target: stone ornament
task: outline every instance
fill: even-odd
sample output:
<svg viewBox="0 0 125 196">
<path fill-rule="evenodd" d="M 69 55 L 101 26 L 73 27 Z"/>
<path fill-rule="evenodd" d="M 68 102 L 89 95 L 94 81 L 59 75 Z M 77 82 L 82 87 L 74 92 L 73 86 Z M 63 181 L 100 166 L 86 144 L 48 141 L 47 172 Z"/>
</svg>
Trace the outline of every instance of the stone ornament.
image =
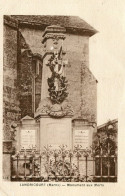
<svg viewBox="0 0 125 196">
<path fill-rule="evenodd" d="M 42 42 L 43 43 L 48 39 L 53 39 L 54 42 L 55 40 L 58 41 L 59 39 L 63 39 L 64 40 L 65 39 L 65 35 L 63 34 L 57 34 L 50 33 L 46 34 Z"/>
<path fill-rule="evenodd" d="M 52 39 L 58 41 L 59 39 L 63 39 L 64 40 L 65 39 L 65 35 L 64 34 L 66 31 L 66 29 L 60 26 L 56 25 L 53 25 L 46 27 L 45 31 L 43 35 L 43 38 L 42 43 L 46 42 L 47 39 Z"/>
<path fill-rule="evenodd" d="M 66 100 L 61 104 L 52 104 L 50 98 L 48 98 L 46 99 L 41 101 L 37 110 L 36 109 L 35 117 L 37 117 L 43 115 L 48 115 L 52 117 L 59 118 L 63 118 L 61 117 L 73 115 L 74 111 L 73 113 L 73 109 L 71 105 L 72 104 L 69 104 L 68 100 Z"/>
</svg>

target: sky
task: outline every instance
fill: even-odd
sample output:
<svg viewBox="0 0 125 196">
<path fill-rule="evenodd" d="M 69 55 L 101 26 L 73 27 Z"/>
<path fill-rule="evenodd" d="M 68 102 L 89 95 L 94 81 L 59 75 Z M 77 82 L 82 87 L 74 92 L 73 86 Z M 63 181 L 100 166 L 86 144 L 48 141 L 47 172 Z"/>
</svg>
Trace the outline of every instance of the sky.
<svg viewBox="0 0 125 196">
<path fill-rule="evenodd" d="M 86 8 L 89 10 L 90 8 L 91 12 L 87 15 L 88 11 L 79 15 L 99 31 L 97 34 L 90 38 L 90 68 L 94 74 L 98 81 L 98 89 L 97 96 L 98 94 L 97 107 L 97 114 L 98 118 L 97 119 L 98 125 L 104 123 L 108 120 L 118 118 L 122 101 L 123 101 L 123 97 L 125 82 L 125 53 L 124 55 L 125 47 L 125 24 L 125 16 L 124 12 L 125 8 L 125 2 L 124 5 L 122 1 L 109 0 L 111 1 L 94 1 L 92 10 L 90 5 Z"/>
<path fill-rule="evenodd" d="M 94 75 L 98 81 L 97 102 L 97 124 L 100 125 L 106 122 L 110 119 L 111 120 L 118 118 L 120 109 L 122 107 L 122 103 L 124 95 L 125 83 L 125 64 L 124 66 L 125 58 L 124 52 L 125 50 L 125 12 L 124 14 L 125 6 L 125 0 L 62 0 L 45 0 L 47 1 L 39 0 L 30 0 L 30 4 L 28 0 L 23 1 L 17 0 L 10 1 L 6 0 L 6 6 L 2 6 L 2 14 L 26 14 L 53 15 L 74 15 L 79 16 L 82 18 L 96 29 L 98 30 L 98 33 L 90 38 L 90 42 L 89 47 L 90 49 L 89 54 L 90 68 Z"/>
</svg>

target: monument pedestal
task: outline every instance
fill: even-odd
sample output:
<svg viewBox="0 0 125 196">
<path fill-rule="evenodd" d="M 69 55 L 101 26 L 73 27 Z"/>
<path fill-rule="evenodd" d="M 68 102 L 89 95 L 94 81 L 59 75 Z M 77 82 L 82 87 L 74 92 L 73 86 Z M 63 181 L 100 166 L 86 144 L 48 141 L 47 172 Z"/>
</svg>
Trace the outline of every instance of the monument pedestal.
<svg viewBox="0 0 125 196">
<path fill-rule="evenodd" d="M 75 146 L 79 145 L 81 148 L 82 149 L 86 149 L 91 147 L 89 146 L 92 146 L 93 139 L 93 135 L 95 131 L 96 133 L 96 126 L 94 122 L 89 122 L 85 119 L 86 120 L 82 119 L 74 119 L 73 122 L 73 146 Z"/>
<path fill-rule="evenodd" d="M 17 142 L 18 140 L 17 147 L 17 151 L 23 150 L 26 149 L 28 150 L 33 148 L 37 150 L 39 150 L 40 146 L 39 145 L 39 124 L 40 123 L 36 122 L 37 121 L 28 115 L 23 118 L 22 118 L 20 123 L 19 126 L 17 133 Z"/>
<path fill-rule="evenodd" d="M 67 147 L 71 149 L 72 147 L 72 131 L 71 118 L 66 117 L 57 119 L 52 118 L 43 116 L 43 118 L 41 115 L 40 122 L 40 146 L 42 150 L 44 146 L 51 145 L 53 149 L 54 148 L 56 149 L 61 145 L 67 145 Z"/>
<path fill-rule="evenodd" d="M 54 148 L 56 149 L 57 148 L 61 145 L 67 145 L 67 147 L 71 149 L 72 147 L 72 115 L 73 111 L 71 106 L 68 101 L 69 100 L 65 100 L 62 104 L 52 104 L 50 99 L 49 98 L 45 98 L 47 99 L 42 100 L 36 112 L 35 117 L 36 118 L 38 119 L 39 117 L 40 125 L 40 148 L 43 149 L 44 147 L 45 146 L 50 145 Z"/>
</svg>

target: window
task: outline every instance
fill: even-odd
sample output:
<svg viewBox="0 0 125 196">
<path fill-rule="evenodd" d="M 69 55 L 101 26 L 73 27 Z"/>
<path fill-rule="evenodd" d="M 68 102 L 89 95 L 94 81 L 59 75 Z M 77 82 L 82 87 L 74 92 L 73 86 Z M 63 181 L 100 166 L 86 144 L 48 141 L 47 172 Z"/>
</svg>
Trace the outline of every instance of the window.
<svg viewBox="0 0 125 196">
<path fill-rule="evenodd" d="M 32 110 L 34 114 L 39 105 L 39 103 L 41 99 L 41 91 L 42 75 L 42 59 L 41 59 L 37 56 L 36 55 L 33 59 L 33 65 L 32 63 L 33 67 L 32 65 L 33 71 L 33 85 L 31 86 L 33 86 L 32 90 L 33 88 L 32 99 Z"/>
</svg>

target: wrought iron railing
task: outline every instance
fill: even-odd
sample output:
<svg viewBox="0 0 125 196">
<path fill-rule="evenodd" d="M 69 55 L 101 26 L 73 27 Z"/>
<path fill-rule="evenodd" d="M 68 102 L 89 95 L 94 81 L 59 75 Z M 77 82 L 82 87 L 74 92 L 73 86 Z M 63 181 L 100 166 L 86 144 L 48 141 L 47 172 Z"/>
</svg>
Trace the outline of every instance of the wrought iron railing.
<svg viewBox="0 0 125 196">
<path fill-rule="evenodd" d="M 62 145 L 62 146 L 55 150 L 50 146 L 45 147 L 40 153 L 34 149 L 28 150 L 23 150 L 19 152 L 12 156 L 11 161 L 11 181 L 42 181 L 46 182 L 51 181 L 74 182 L 117 182 L 117 156 L 116 149 L 111 145 L 109 141 L 105 145 L 99 144 L 98 146 L 94 146 L 89 149 L 82 149 L 79 145 L 73 148 L 75 150 L 68 150 L 66 146 Z"/>
</svg>

